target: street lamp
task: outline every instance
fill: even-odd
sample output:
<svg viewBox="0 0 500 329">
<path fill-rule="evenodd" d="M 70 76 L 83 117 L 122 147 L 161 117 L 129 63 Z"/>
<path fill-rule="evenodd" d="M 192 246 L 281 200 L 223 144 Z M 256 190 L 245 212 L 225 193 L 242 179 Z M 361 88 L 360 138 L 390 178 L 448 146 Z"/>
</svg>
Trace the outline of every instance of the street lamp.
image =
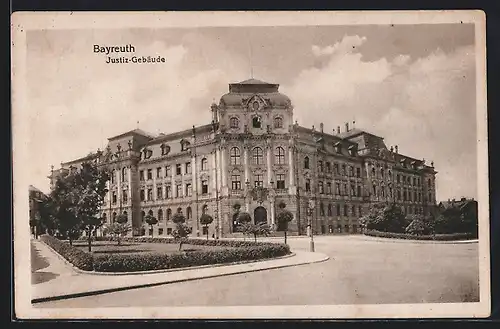
<svg viewBox="0 0 500 329">
<path fill-rule="evenodd" d="M 315 206 L 315 204 L 313 200 L 309 200 L 308 205 L 308 225 L 310 240 L 310 251 L 313 252 L 315 251 L 313 235 L 312 220 L 312 213 Z"/>
</svg>

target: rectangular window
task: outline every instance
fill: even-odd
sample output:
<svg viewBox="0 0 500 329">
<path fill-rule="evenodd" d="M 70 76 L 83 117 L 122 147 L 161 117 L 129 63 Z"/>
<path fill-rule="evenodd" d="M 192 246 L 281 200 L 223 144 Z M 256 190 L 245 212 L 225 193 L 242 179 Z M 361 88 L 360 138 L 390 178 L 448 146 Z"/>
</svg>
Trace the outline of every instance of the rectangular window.
<svg viewBox="0 0 500 329">
<path fill-rule="evenodd" d="M 352 177 L 354 176 L 354 168 L 353 166 L 349 166 L 349 176 Z"/>
<path fill-rule="evenodd" d="M 185 165 L 185 173 L 187 174 L 191 174 L 191 163 L 189 162 L 188 161 Z"/>
<path fill-rule="evenodd" d="M 155 177 L 160 178 L 162 177 L 161 173 L 162 175 L 162 169 L 163 168 L 159 167 L 157 169 L 157 176 Z"/>
<path fill-rule="evenodd" d="M 127 190 L 123 190 L 122 192 L 123 198 L 123 202 L 126 202 L 124 203 L 128 202 L 128 192 Z"/>
<path fill-rule="evenodd" d="M 167 228 L 167 235 L 171 235 L 172 233 L 172 228 Z"/>
<path fill-rule="evenodd" d="M 340 183 L 335 183 L 335 193 L 336 195 L 340 195 L 341 194 L 340 191 Z"/>
<path fill-rule="evenodd" d="M 347 175 L 346 165 L 344 163 L 342 166 L 342 175 L 345 176 Z"/>
<path fill-rule="evenodd" d="M 163 235 L 163 228 L 158 228 L 158 235 Z"/>
<path fill-rule="evenodd" d="M 283 174 L 278 174 L 276 175 L 277 179 L 277 186 L 276 184 L 277 189 L 285 189 L 285 175 Z"/>
<path fill-rule="evenodd" d="M 362 196 L 361 191 L 361 186 L 358 185 L 357 188 L 357 194 L 355 194 L 359 197 L 361 197 Z"/>
<path fill-rule="evenodd" d="M 332 186 L 331 182 L 327 182 L 326 191 L 327 194 L 332 194 Z"/>
<path fill-rule="evenodd" d="M 169 165 L 165 167 L 165 172 L 166 170 L 165 177 L 170 177 L 171 175 L 171 166 Z"/>
<path fill-rule="evenodd" d="M 181 175 L 181 164 L 176 164 L 176 175 Z"/>
<path fill-rule="evenodd" d="M 305 184 L 305 188 L 307 192 L 310 192 L 311 190 L 311 186 L 310 179 L 306 179 Z"/>
<path fill-rule="evenodd" d="M 326 171 L 327 173 L 331 173 L 331 164 L 330 162 L 326 162 Z"/>
<path fill-rule="evenodd" d="M 348 193 L 347 183 L 344 183 L 343 186 L 343 192 L 342 190 L 343 195 L 347 195 Z"/>
<path fill-rule="evenodd" d="M 323 161 L 318 161 L 318 168 L 319 172 L 323 172 Z"/>
<path fill-rule="evenodd" d="M 362 214 L 362 206 L 359 206 L 358 209 L 358 214 L 361 218 Z"/>
<path fill-rule="evenodd" d="M 413 177 L 413 184 L 415 187 L 416 183 L 416 179 L 417 178 Z"/>
<path fill-rule="evenodd" d="M 346 205 L 344 205 L 344 216 L 348 216 L 348 206 Z"/>
<path fill-rule="evenodd" d="M 356 177 L 360 178 L 361 176 L 361 168 L 357 167 L 359 168 L 356 168 Z"/>
<path fill-rule="evenodd" d="M 178 184 L 176 186 L 176 196 L 177 198 L 182 197 L 182 185 Z"/>
<path fill-rule="evenodd" d="M 140 199 L 141 201 L 145 201 L 145 190 L 141 189 L 143 190 L 140 190 Z"/>
<path fill-rule="evenodd" d="M 324 194 L 324 187 L 323 182 L 319 181 L 321 182 L 318 182 L 318 186 L 319 192 L 320 194 Z"/>
<path fill-rule="evenodd" d="M 147 169 L 147 178 L 148 180 L 152 180 L 152 169 Z"/>
<path fill-rule="evenodd" d="M 339 169 L 339 165 L 338 163 L 334 163 L 334 172 L 337 176 L 338 175 L 340 174 Z"/>
<path fill-rule="evenodd" d="M 139 177 L 140 181 L 144 181 L 144 170 L 140 170 L 139 173 Z"/>
<path fill-rule="evenodd" d="M 336 214 L 337 216 L 341 216 L 341 209 L 339 204 L 337 204 L 336 207 Z"/>
<path fill-rule="evenodd" d="M 256 174 L 255 177 L 254 182 L 254 186 L 257 187 L 262 187 L 263 185 L 263 175 L 261 174 Z"/>
<path fill-rule="evenodd" d="M 356 196 L 355 186 L 352 182 L 350 186 L 351 196 Z"/>
<path fill-rule="evenodd" d="M 172 186 L 168 185 L 166 187 L 166 191 L 165 195 L 166 193 L 165 197 L 167 198 L 171 198 L 172 196 L 171 187 Z"/>
<path fill-rule="evenodd" d="M 396 177 L 397 183 L 400 183 L 400 176 L 398 173 Z"/>
<path fill-rule="evenodd" d="M 202 183 L 202 194 L 208 194 L 208 182 L 205 180 L 203 180 Z"/>
<path fill-rule="evenodd" d="M 157 199 L 159 200 L 163 199 L 163 191 L 162 187 L 157 187 Z"/>
<path fill-rule="evenodd" d="M 115 204 L 117 203 L 117 194 L 114 190 L 112 193 L 112 203 Z"/>
<path fill-rule="evenodd" d="M 186 193 L 188 197 L 192 196 L 192 185 L 189 183 L 187 183 L 186 186 Z"/>
<path fill-rule="evenodd" d="M 203 226 L 202 229 L 202 234 L 206 236 L 208 233 L 208 227 L 207 226 Z"/>
<path fill-rule="evenodd" d="M 233 190 L 241 190 L 241 176 L 239 175 L 231 175 L 232 189 Z"/>
<path fill-rule="evenodd" d="M 110 176 L 112 185 L 113 184 L 115 183 L 115 175 L 116 175 L 115 171 L 112 171 L 111 175 Z"/>
<path fill-rule="evenodd" d="M 147 196 L 148 200 L 153 200 L 153 191 L 152 189 L 148 189 L 147 192 Z"/>
</svg>

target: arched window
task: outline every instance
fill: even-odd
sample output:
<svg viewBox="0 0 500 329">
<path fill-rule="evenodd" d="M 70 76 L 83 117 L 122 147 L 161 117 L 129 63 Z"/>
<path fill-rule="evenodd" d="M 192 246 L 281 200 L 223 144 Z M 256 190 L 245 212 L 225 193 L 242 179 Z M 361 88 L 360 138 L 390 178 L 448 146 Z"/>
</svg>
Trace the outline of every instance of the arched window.
<svg viewBox="0 0 500 329">
<path fill-rule="evenodd" d="M 168 222 L 171 218 L 172 214 L 172 211 L 169 207 L 166 212 L 166 219 Z"/>
<path fill-rule="evenodd" d="M 327 211 L 328 216 L 332 216 L 333 213 L 332 204 L 328 204 L 328 213 Z"/>
<path fill-rule="evenodd" d="M 259 165 L 263 164 L 263 152 L 262 148 L 258 147 L 256 147 L 253 149 L 252 158 L 253 164 Z"/>
<path fill-rule="evenodd" d="M 117 214 L 118 213 L 114 212 L 112 214 L 112 222 L 114 223 L 116 220 Z"/>
<path fill-rule="evenodd" d="M 233 165 L 239 165 L 241 164 L 240 149 L 237 147 L 232 147 L 230 150 L 230 164 Z"/>
<path fill-rule="evenodd" d="M 158 222 L 162 221 L 163 219 L 163 211 L 164 210 L 160 209 L 158 211 Z"/>
<path fill-rule="evenodd" d="M 113 170 L 111 173 L 111 183 L 114 184 L 115 182 L 116 174 L 116 170 Z"/>
<path fill-rule="evenodd" d="M 275 117 L 274 122 L 274 127 L 277 128 L 283 128 L 283 120 L 282 118 L 278 116 L 279 117 Z"/>
<path fill-rule="evenodd" d="M 321 201 L 320 203 L 320 216 L 325 216 L 325 212 L 324 205 Z"/>
<path fill-rule="evenodd" d="M 306 156 L 304 159 L 304 169 L 308 169 L 310 168 L 309 157 Z"/>
<path fill-rule="evenodd" d="M 180 207 L 177 208 L 177 213 L 182 213 L 182 208 Z"/>
<path fill-rule="evenodd" d="M 192 209 L 191 207 L 187 207 L 186 212 L 186 217 L 187 219 L 191 219 L 192 217 Z"/>
<path fill-rule="evenodd" d="M 121 174 L 121 178 L 122 182 L 128 181 L 127 180 L 126 170 L 127 168 L 125 167 L 123 168 L 122 169 Z"/>
<path fill-rule="evenodd" d="M 124 210 L 123 214 L 128 220 L 128 214 L 126 210 L 125 212 Z"/>
<path fill-rule="evenodd" d="M 207 158 L 203 158 L 201 161 L 201 170 L 203 171 L 208 169 L 208 162 Z"/>
<path fill-rule="evenodd" d="M 275 159 L 275 163 L 278 164 L 284 164 L 285 162 L 285 150 L 283 149 L 284 148 L 279 146 L 279 147 L 276 148 Z"/>
<path fill-rule="evenodd" d="M 231 117 L 230 120 L 230 128 L 238 128 L 239 126 L 239 122 L 238 118 L 234 117 Z"/>
<path fill-rule="evenodd" d="M 151 210 L 149 210 L 148 214 L 149 216 L 153 216 L 153 211 Z"/>
<path fill-rule="evenodd" d="M 141 220 L 143 223 L 145 219 L 145 215 L 146 215 L 144 211 L 141 211 Z"/>
<path fill-rule="evenodd" d="M 203 205 L 202 210 L 202 214 L 207 214 L 208 210 L 208 206 L 207 205 Z"/>
<path fill-rule="evenodd" d="M 102 214 L 102 219 L 105 224 L 107 221 L 107 214 L 105 213 Z"/>
</svg>

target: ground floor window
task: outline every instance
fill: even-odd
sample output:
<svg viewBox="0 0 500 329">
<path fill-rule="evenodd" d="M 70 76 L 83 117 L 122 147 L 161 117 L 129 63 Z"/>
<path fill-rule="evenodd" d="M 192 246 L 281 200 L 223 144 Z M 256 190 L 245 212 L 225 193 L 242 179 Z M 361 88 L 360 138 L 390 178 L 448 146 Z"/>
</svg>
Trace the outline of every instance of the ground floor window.
<svg viewBox="0 0 500 329">
<path fill-rule="evenodd" d="M 203 226 L 202 230 L 202 234 L 205 235 L 209 234 L 208 233 L 208 227 L 207 226 Z"/>
<path fill-rule="evenodd" d="M 172 228 L 167 228 L 167 235 L 171 235 L 172 233 Z"/>
<path fill-rule="evenodd" d="M 158 231 L 158 235 L 163 235 L 163 228 L 159 228 Z"/>
<path fill-rule="evenodd" d="M 151 227 L 148 231 L 148 234 L 151 235 L 153 234 L 153 230 Z"/>
</svg>

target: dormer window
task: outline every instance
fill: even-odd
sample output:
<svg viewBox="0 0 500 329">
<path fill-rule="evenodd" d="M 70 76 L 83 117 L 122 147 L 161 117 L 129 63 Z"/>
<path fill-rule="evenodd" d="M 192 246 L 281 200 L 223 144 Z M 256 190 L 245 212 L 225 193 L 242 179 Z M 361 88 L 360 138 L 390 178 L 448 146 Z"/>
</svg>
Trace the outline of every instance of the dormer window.
<svg viewBox="0 0 500 329">
<path fill-rule="evenodd" d="M 342 154 L 342 146 L 340 142 L 335 143 L 334 145 L 336 152 L 340 154 L 341 152 Z"/>
<path fill-rule="evenodd" d="M 253 128 L 261 128 L 262 126 L 261 117 L 259 116 L 254 116 L 252 120 L 252 124 Z"/>
<path fill-rule="evenodd" d="M 144 155 L 144 159 L 148 159 L 151 158 L 152 154 L 153 154 L 152 150 L 146 149 L 144 149 L 143 152 Z"/>
<path fill-rule="evenodd" d="M 190 143 L 187 141 L 183 139 L 182 141 L 181 139 L 181 151 L 187 151 L 189 149 Z"/>
<path fill-rule="evenodd" d="M 170 151 L 170 146 L 167 145 L 163 143 L 160 147 L 161 147 L 161 155 L 167 155 Z"/>
<path fill-rule="evenodd" d="M 230 128 L 234 129 L 239 128 L 239 121 L 237 117 L 233 117 L 231 118 L 230 119 Z"/>
<path fill-rule="evenodd" d="M 278 117 L 280 116 L 274 118 L 274 128 L 283 128 L 283 121 L 282 117 Z"/>
<path fill-rule="evenodd" d="M 357 149 L 356 145 L 353 145 L 348 148 L 348 149 L 351 156 L 356 156 L 357 154 Z"/>
</svg>

